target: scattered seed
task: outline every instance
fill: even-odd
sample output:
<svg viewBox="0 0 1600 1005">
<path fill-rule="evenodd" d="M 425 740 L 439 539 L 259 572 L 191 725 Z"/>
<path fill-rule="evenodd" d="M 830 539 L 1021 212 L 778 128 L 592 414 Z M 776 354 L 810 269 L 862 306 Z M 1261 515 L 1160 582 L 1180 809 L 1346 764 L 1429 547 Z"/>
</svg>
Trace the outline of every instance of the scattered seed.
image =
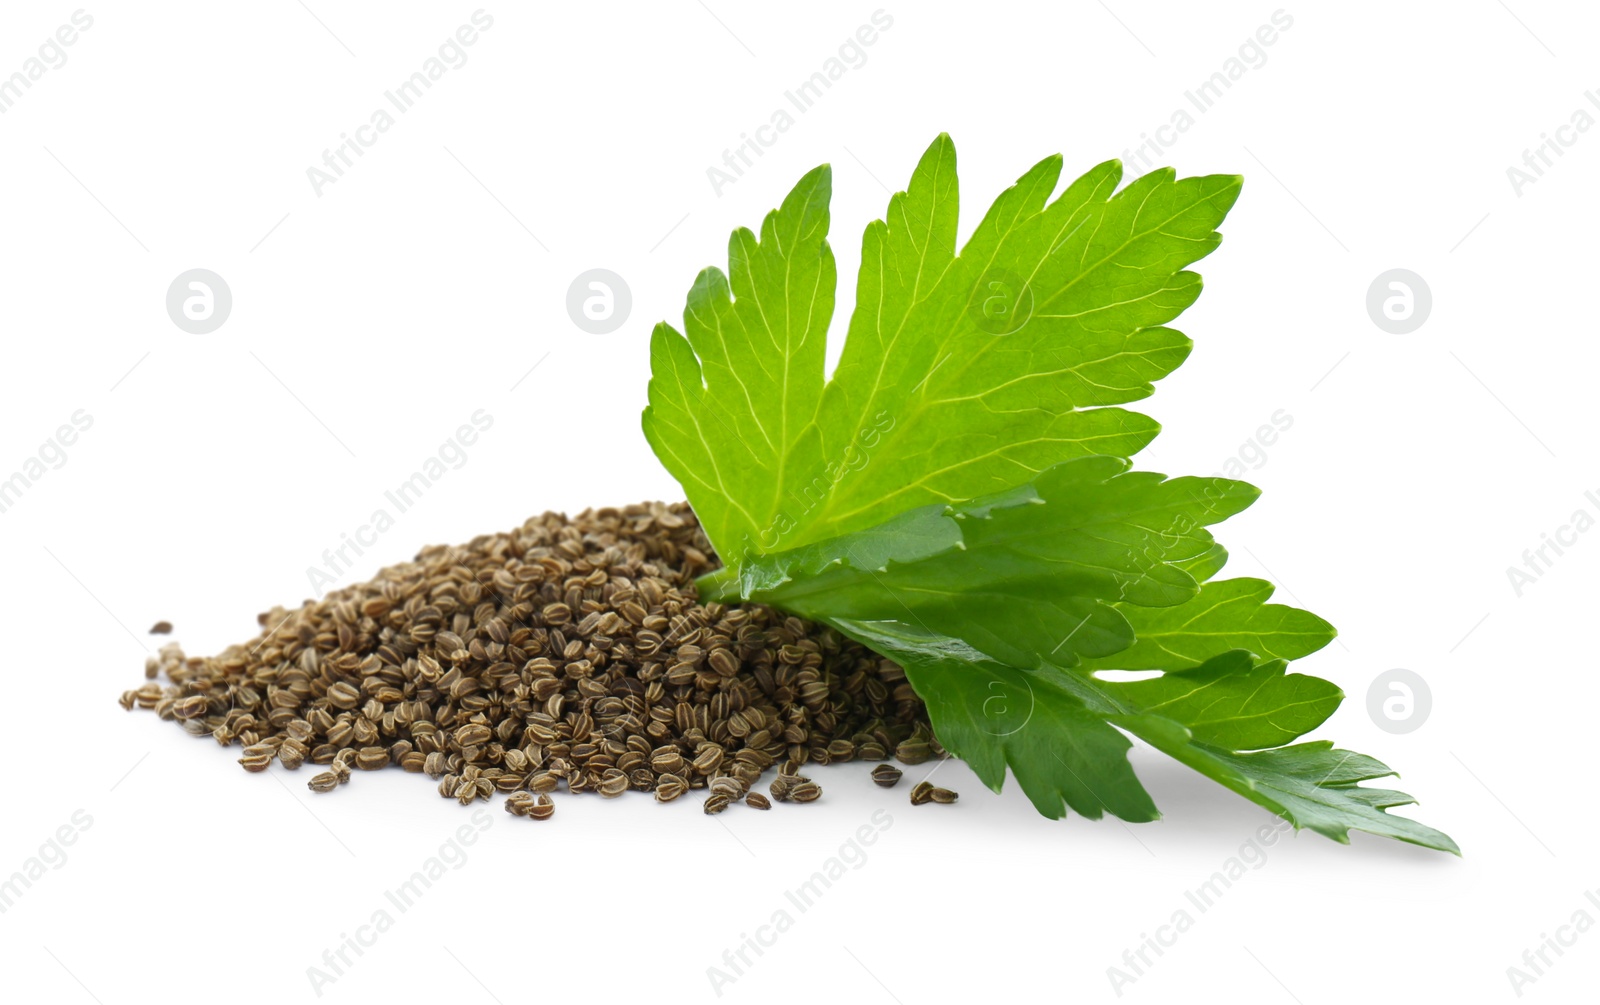
<svg viewBox="0 0 1600 1005">
<path fill-rule="evenodd" d="M 254 772 L 264 771 L 270 764 L 273 758 L 272 754 L 248 754 L 237 760 L 247 771 Z"/>
<path fill-rule="evenodd" d="M 902 771 L 894 766 L 886 764 L 880 764 L 872 770 L 871 775 L 874 782 L 880 786 L 887 788 L 894 787 L 902 777 Z"/>
<path fill-rule="evenodd" d="M 930 801 L 935 787 L 929 781 L 923 781 L 916 784 L 910 792 L 910 801 L 912 805 L 921 805 Z"/>
<path fill-rule="evenodd" d="M 286 770 L 297 770 L 304 762 L 307 752 L 304 746 L 292 740 L 288 740 L 278 748 L 277 755 L 280 763 Z"/>
<path fill-rule="evenodd" d="M 789 798 L 795 802 L 802 803 L 814 801 L 822 795 L 821 786 L 814 782 L 806 781 L 794 786 L 790 791 Z"/>
<path fill-rule="evenodd" d="M 929 794 L 931 801 L 935 803 L 946 804 L 954 803 L 958 798 L 958 793 L 948 789 L 938 787 L 934 787 Z"/>
<path fill-rule="evenodd" d="M 312 791 L 321 793 L 332 791 L 341 783 L 337 775 L 330 771 L 324 771 L 313 776 L 308 782 L 308 786 Z"/>
<path fill-rule="evenodd" d="M 725 810 L 730 803 L 729 796 L 722 794 L 714 794 L 707 798 L 704 803 L 704 812 L 709 815 L 719 813 Z"/>
<path fill-rule="evenodd" d="M 531 818 L 538 820 L 547 819 L 553 815 L 554 809 L 553 803 L 548 795 L 541 794 L 536 797 L 536 803 L 529 809 L 528 814 Z"/>
<path fill-rule="evenodd" d="M 756 792 L 751 792 L 745 796 L 745 803 L 752 808 L 763 810 L 767 810 L 771 808 L 771 803 L 768 798 Z"/>
<path fill-rule="evenodd" d="M 160 635 L 170 634 L 173 629 L 172 623 L 163 620 L 155 623 L 149 630 L 149 634 L 162 634 Z"/>
</svg>

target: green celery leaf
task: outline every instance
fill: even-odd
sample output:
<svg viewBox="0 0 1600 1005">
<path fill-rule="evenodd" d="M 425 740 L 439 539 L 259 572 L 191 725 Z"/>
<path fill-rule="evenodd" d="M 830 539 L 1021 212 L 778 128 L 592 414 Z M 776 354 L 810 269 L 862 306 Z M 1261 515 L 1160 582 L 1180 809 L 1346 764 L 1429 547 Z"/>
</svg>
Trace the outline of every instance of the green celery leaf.
<svg viewBox="0 0 1600 1005">
<path fill-rule="evenodd" d="M 1083 657 L 1107 657 L 1137 644 L 1117 601 L 1134 601 L 1143 605 L 1180 605 L 1197 595 L 1198 583 L 1179 563 L 1212 553 L 1214 542 L 1206 528 L 1253 503 L 1259 492 L 1246 483 L 1217 478 L 1171 478 L 1150 472 L 1128 472 L 1129 461 L 1109 456 L 1066 461 L 1039 473 L 1032 482 L 999 495 L 954 505 L 922 507 L 872 528 L 772 555 L 749 555 L 736 570 L 724 570 L 701 580 L 702 598 L 769 603 L 813 619 L 906 620 L 937 626 L 938 633 L 959 637 L 1010 665 L 1032 667 L 1044 660 L 1069 667 Z"/>
<path fill-rule="evenodd" d="M 825 165 L 808 173 L 763 223 L 760 238 L 742 227 L 729 238 L 729 276 L 714 267 L 702 270 L 690 291 L 684 315 L 686 338 L 664 323 L 657 325 L 651 341 L 652 376 L 643 426 L 653 450 L 685 489 L 703 526 L 720 552 L 736 556 L 767 527 L 785 499 L 820 463 L 820 437 L 814 421 L 822 393 L 827 328 L 832 315 L 836 270 L 827 235 L 832 171 Z"/>
<path fill-rule="evenodd" d="M 1385 812 L 1391 808 L 1416 803 L 1407 793 L 1386 789 L 1361 787 L 1358 783 L 1396 774 L 1391 768 L 1366 755 L 1334 748 L 1332 742 L 1320 741 L 1248 753 L 1237 753 L 1199 742 L 1184 725 L 1158 715 L 1121 717 L 1113 721 L 1160 750 L 1258 804 L 1290 820 L 1298 828 L 1307 828 L 1346 844 L 1349 830 L 1358 830 L 1460 855 L 1460 848 L 1447 834 L 1415 821 Z"/>
<path fill-rule="evenodd" d="M 1197 596 L 1177 606 L 1143 607 L 1126 603 L 1117 605 L 1134 630 L 1137 640 L 1131 647 L 1116 654 L 1086 661 L 1085 668 L 1137 670 L 1152 669 L 1178 670 L 1199 665 L 1231 649 L 1243 648 L 1265 658 L 1298 659 L 1322 648 L 1337 635 L 1331 624 L 1309 612 L 1288 606 L 1265 603 L 1275 590 L 1272 584 L 1252 577 L 1205 582 Z"/>
<path fill-rule="evenodd" d="M 1447 834 L 1385 811 L 1416 802 L 1405 793 L 1358 784 L 1395 773 L 1376 759 L 1319 741 L 1250 752 L 1228 749 L 1224 744 L 1240 739 L 1246 747 L 1296 737 L 1298 727 L 1313 728 L 1338 704 L 1338 689 L 1315 678 L 1283 674 L 1282 660 L 1258 665 L 1244 653 L 1227 654 L 1199 669 L 1173 673 L 1149 682 L 1163 687 L 1145 688 L 1049 667 L 1029 671 L 999 663 L 965 642 L 902 622 L 835 619 L 828 622 L 844 634 L 897 661 L 927 705 L 936 734 L 947 749 L 967 762 L 986 785 L 999 792 L 1007 766 L 1041 814 L 1054 819 L 1063 815 L 1063 805 L 1093 819 L 1107 811 L 1128 821 L 1154 820 L 1157 813 L 1126 759 L 1127 742 L 1109 726 L 1121 727 L 1193 769 L 1303 828 L 1347 844 L 1349 830 L 1360 830 L 1459 855 L 1459 847 Z M 1212 718 L 1215 705 L 1180 697 L 1169 679 L 1181 687 L 1199 680 L 1223 703 L 1247 710 L 1245 721 Z"/>
<path fill-rule="evenodd" d="M 1099 681 L 1099 687 L 1123 705 L 1183 723 L 1198 741 L 1235 750 L 1253 750 L 1287 744 L 1322 724 L 1337 708 L 1345 696 L 1335 684 L 1312 676 L 1286 673 L 1287 662 L 1281 658 L 1257 662 L 1245 650 L 1234 650 L 1215 657 L 1197 667 L 1168 672 L 1158 677 L 1135 681 Z"/>
<path fill-rule="evenodd" d="M 1109 160 L 1057 192 L 1062 159 L 1044 159 L 998 197 L 960 251 L 954 144 L 941 134 L 863 240 L 855 303 L 834 375 L 824 376 L 837 275 L 827 238 L 831 176 L 826 165 L 808 173 L 755 234 L 741 228 L 730 237 L 728 272 L 706 268 L 688 293 L 682 334 L 663 322 L 654 331 L 645 433 L 658 457 L 682 485 L 724 567 L 698 581 L 703 601 L 760 601 L 821 621 L 903 665 L 942 742 L 997 790 L 1009 769 L 1042 814 L 1150 820 L 1159 815 L 1127 762 L 1128 732 L 1296 824 L 1344 842 L 1353 828 L 1460 854 L 1449 836 L 1385 811 L 1411 798 L 1361 783 L 1393 773 L 1378 761 L 1319 742 L 1284 746 L 1322 723 L 1343 698 L 1334 684 L 1287 670 L 1287 663 L 1331 641 L 1334 629 L 1311 613 L 1268 603 L 1273 587 L 1257 579 L 1213 580 L 1228 556 L 1205 528 L 1250 505 L 1258 491 L 1242 482 L 1130 472 L 1129 459 L 1156 435 L 1155 421 L 1120 406 L 1143 398 L 1189 354 L 1189 338 L 1166 326 L 1198 297 L 1201 279 L 1186 267 L 1210 253 L 1242 183 L 1235 175 L 1178 179 L 1169 168 L 1149 172 L 1120 190 L 1121 165 Z M 1105 670 L 1162 670 L 1161 676 L 1133 681 L 1097 677 Z"/>
<path fill-rule="evenodd" d="M 829 621 L 836 629 L 900 663 L 917 693 L 924 697 L 939 740 L 947 750 L 963 759 L 989 788 L 1000 791 L 1008 766 L 1040 814 L 1052 819 L 1064 817 L 1067 808 L 1094 820 L 1107 812 L 1128 821 L 1151 821 L 1161 816 L 1126 760 L 1131 742 L 1067 689 L 1043 683 L 1040 674 L 1026 672 L 993 660 L 957 640 L 944 638 L 895 621 L 866 622 L 843 619 Z"/>
<path fill-rule="evenodd" d="M 653 449 L 684 488 L 714 546 L 730 566 L 749 553 L 791 548 L 871 527 L 919 506 L 965 500 L 1004 490 L 1066 459 L 1099 454 L 1129 457 L 1156 435 L 1154 420 L 1114 406 L 1142 398 L 1189 353 L 1189 339 L 1165 326 L 1199 295 L 1200 277 L 1183 269 L 1218 246 L 1216 229 L 1240 191 L 1237 175 L 1178 179 L 1169 168 L 1150 172 L 1118 192 L 1120 164 L 1104 162 L 1051 199 L 1059 178 L 1061 158 L 1043 160 L 998 198 L 957 257 L 957 189 L 954 145 L 942 134 L 923 156 L 906 191 L 892 197 L 887 218 L 867 227 L 855 304 L 837 371 L 824 387 L 825 334 L 833 310 L 834 264 L 826 239 L 829 174 L 824 166 L 807 175 L 763 226 L 760 240 L 742 229 L 730 241 L 730 277 L 715 268 L 703 271 L 688 296 L 684 335 L 661 323 L 652 338 L 652 380 L 643 425 Z"/>
</svg>

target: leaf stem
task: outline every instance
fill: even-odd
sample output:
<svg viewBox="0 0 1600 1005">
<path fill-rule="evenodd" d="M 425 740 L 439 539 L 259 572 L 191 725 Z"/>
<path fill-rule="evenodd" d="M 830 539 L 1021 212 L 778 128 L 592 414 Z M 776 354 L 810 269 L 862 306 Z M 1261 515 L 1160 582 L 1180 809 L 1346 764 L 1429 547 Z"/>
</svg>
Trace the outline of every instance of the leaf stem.
<svg viewBox="0 0 1600 1005">
<path fill-rule="evenodd" d="M 695 582 L 701 603 L 741 603 L 738 587 L 738 577 L 736 571 L 730 567 L 724 567 L 698 577 Z"/>
</svg>

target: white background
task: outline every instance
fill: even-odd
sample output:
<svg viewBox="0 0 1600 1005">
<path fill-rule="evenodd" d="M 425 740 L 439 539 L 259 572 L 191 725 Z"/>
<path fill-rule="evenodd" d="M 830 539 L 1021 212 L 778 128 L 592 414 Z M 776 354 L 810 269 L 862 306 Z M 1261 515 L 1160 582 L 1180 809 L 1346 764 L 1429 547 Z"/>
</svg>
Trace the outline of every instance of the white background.
<svg viewBox="0 0 1600 1005">
<path fill-rule="evenodd" d="M 1064 152 L 1068 176 L 1139 144 L 1274 14 L 1274 3 L 886 5 L 893 27 L 739 180 L 716 195 L 705 172 L 872 17 L 876 3 L 501 4 L 475 46 L 339 180 L 317 195 L 305 173 L 471 17 L 475 5 L 264 1 L 90 6 L 93 26 L 0 117 L 6 188 L 0 202 L 0 474 L 15 471 L 79 408 L 94 424 L 0 521 L 7 642 L 0 876 L 21 868 L 78 809 L 93 823 L 0 919 L 7 1001 L 316 1001 L 307 973 L 472 816 L 419 777 L 388 771 L 314 797 L 301 773 L 244 774 L 230 752 L 115 704 L 159 642 L 144 629 L 165 617 L 196 655 L 251 637 L 257 612 L 310 595 L 306 573 L 479 407 L 495 426 L 343 579 L 552 510 L 681 497 L 639 433 L 651 324 L 678 317 L 688 284 L 815 163 L 832 162 L 841 305 L 850 304 L 861 233 L 941 129 L 959 148 L 965 236 L 995 194 L 1046 153 Z M 1594 236 L 1600 130 L 1584 133 L 1544 177 L 1516 192 L 1506 170 L 1589 102 L 1598 16 L 1577 4 L 1291 5 L 1292 28 L 1161 157 L 1184 173 L 1239 172 L 1247 179 L 1219 252 L 1199 264 L 1208 291 L 1177 323 L 1197 344 L 1190 361 L 1140 406 L 1168 427 L 1142 463 L 1172 473 L 1216 473 L 1279 408 L 1294 422 L 1249 475 L 1266 495 L 1220 531 L 1235 575 L 1263 575 L 1341 628 L 1341 640 L 1303 663 L 1351 696 L 1319 734 L 1398 766 L 1417 817 L 1454 835 L 1463 860 L 1358 834 L 1348 848 L 1308 833 L 1280 843 L 1129 986 L 1127 1001 L 1514 1000 L 1506 969 L 1573 916 L 1600 881 L 1593 831 L 1594 590 L 1600 535 L 1585 535 L 1518 597 L 1505 571 L 1593 502 Z M 957 761 L 939 769 L 959 804 L 913 808 L 854 764 L 820 770 L 821 803 L 703 817 L 696 805 L 563 797 L 548 824 L 513 819 L 494 806 L 470 854 L 322 993 L 327 1001 L 717 1000 L 706 970 L 785 906 L 796 922 L 721 995 L 730 1002 L 1116 1001 L 1109 973 L 1271 817 L 1142 746 L 1133 759 L 1166 818 L 1151 825 L 1040 819 L 1014 785 L 992 795 Z M 616 271 L 632 287 L 632 316 L 611 335 L 584 334 L 566 314 L 567 284 L 595 266 Z M 208 336 L 179 331 L 163 307 L 173 277 L 198 266 L 232 286 L 233 315 Z M 1425 277 L 1433 314 L 1407 336 L 1380 331 L 1364 307 L 1372 278 L 1397 266 Z M 1382 731 L 1365 709 L 1370 681 L 1403 666 L 1432 686 L 1432 716 L 1408 735 Z M 19 70 L 76 8 L 30 1 L 0 10 L 0 76 Z M 802 915 L 784 899 L 882 807 L 892 820 L 861 863 Z M 1585 933 L 1522 995 L 1551 1003 L 1586 999 L 1600 974 L 1600 934 Z"/>
</svg>

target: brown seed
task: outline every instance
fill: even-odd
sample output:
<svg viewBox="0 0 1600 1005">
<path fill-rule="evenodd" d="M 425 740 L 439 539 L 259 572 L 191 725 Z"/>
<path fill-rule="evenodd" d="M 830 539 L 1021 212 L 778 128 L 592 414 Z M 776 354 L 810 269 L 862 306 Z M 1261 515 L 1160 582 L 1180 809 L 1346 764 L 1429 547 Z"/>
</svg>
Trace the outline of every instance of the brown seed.
<svg viewBox="0 0 1600 1005">
<path fill-rule="evenodd" d="M 789 797 L 792 801 L 802 803 L 816 801 L 822 794 L 821 786 L 814 782 L 806 781 L 796 785 L 790 790 Z"/>
<path fill-rule="evenodd" d="M 149 630 L 149 634 L 170 634 L 173 629 L 172 623 L 163 620 L 155 623 Z"/>
<path fill-rule="evenodd" d="M 681 778 L 675 775 L 668 774 L 660 777 L 655 792 L 655 799 L 660 802 L 669 802 L 683 795 L 688 789 L 687 783 Z"/>
<path fill-rule="evenodd" d="M 910 793 L 910 801 L 912 805 L 923 805 L 931 800 L 934 787 L 929 781 L 923 781 L 914 785 Z"/>
<path fill-rule="evenodd" d="M 327 691 L 327 698 L 332 704 L 341 709 L 351 709 L 360 703 L 361 697 L 360 692 L 350 684 L 343 682 L 332 684 Z"/>
<path fill-rule="evenodd" d="M 732 776 L 738 779 L 747 789 L 759 779 L 761 772 L 761 768 L 753 765 L 741 762 L 735 764 L 731 770 Z"/>
<path fill-rule="evenodd" d="M 901 778 L 903 774 L 900 769 L 888 764 L 881 764 L 872 769 L 871 776 L 874 782 L 880 786 L 887 788 L 894 787 Z"/>
<path fill-rule="evenodd" d="M 907 740 L 898 745 L 895 752 L 896 758 L 905 764 L 912 765 L 923 763 L 932 757 L 932 750 L 930 745 L 926 742 L 918 740 Z"/>
<path fill-rule="evenodd" d="M 870 761 L 881 761 L 887 759 L 889 754 L 886 748 L 876 741 L 868 741 L 859 746 L 857 755 L 860 759 Z"/>
<path fill-rule="evenodd" d="M 530 810 L 528 815 L 532 818 L 538 820 L 547 819 L 553 815 L 554 809 L 553 803 L 548 795 L 539 794 L 536 798 L 536 802 Z"/>
<path fill-rule="evenodd" d="M 273 758 L 271 754 L 256 754 L 243 756 L 237 760 L 247 771 L 256 772 L 264 771 L 270 764 Z"/>
<path fill-rule="evenodd" d="M 728 796 L 720 794 L 714 794 L 707 798 L 703 807 L 705 813 L 709 815 L 719 813 L 726 809 L 730 801 Z"/>
<path fill-rule="evenodd" d="M 278 748 L 277 755 L 280 763 L 286 770 L 296 770 L 304 762 L 307 752 L 303 745 L 292 740 L 288 740 Z"/>
<path fill-rule="evenodd" d="M 337 746 L 344 746 L 354 739 L 355 729 L 354 724 L 349 721 L 339 721 L 329 728 L 326 735 L 329 742 Z"/>
<path fill-rule="evenodd" d="M 946 804 L 954 803 L 958 798 L 958 793 L 944 788 L 934 787 L 929 794 L 931 801 L 935 803 Z"/>
<path fill-rule="evenodd" d="M 723 677 L 735 677 L 740 667 L 740 661 L 733 653 L 723 647 L 712 650 L 707 657 L 707 661 L 714 671 Z"/>
<path fill-rule="evenodd" d="M 312 791 L 321 793 L 331 791 L 341 783 L 338 776 L 329 771 L 324 771 L 313 776 L 308 782 L 308 786 Z"/>
<path fill-rule="evenodd" d="M 123 695 L 120 704 L 152 710 L 193 734 L 240 746 L 248 769 L 319 764 L 319 792 L 346 782 L 351 772 L 393 765 L 432 776 L 445 796 L 472 803 L 493 793 L 543 795 L 559 786 L 611 796 L 632 787 L 669 801 L 692 789 L 753 805 L 749 793 L 773 767 L 785 778 L 764 801 L 791 797 L 806 762 L 882 759 L 903 747 L 908 758 L 944 756 L 903 670 L 831 630 L 756 604 L 701 605 L 693 581 L 715 564 L 693 512 L 681 502 L 597 509 L 570 518 L 548 513 L 506 533 L 484 535 L 460 546 L 424 548 L 413 560 L 294 608 L 262 611 L 257 636 L 212 656 L 192 658 L 169 642 L 145 662 L 146 685 Z"/>
<path fill-rule="evenodd" d="M 747 805 L 753 808 L 761 810 L 767 810 L 771 808 L 771 803 L 767 797 L 755 792 L 751 792 L 744 798 Z"/>
<path fill-rule="evenodd" d="M 675 748 L 666 748 L 652 753 L 651 760 L 651 768 L 659 773 L 680 773 L 685 770 L 686 764 L 680 751 Z"/>
<path fill-rule="evenodd" d="M 769 788 L 772 798 L 780 802 L 788 800 L 792 789 L 795 784 L 791 775 L 779 774 L 771 783 Z"/>
<path fill-rule="evenodd" d="M 721 766 L 724 756 L 724 749 L 716 744 L 706 743 L 697 754 L 693 762 L 694 770 L 703 775 L 709 775 Z"/>
</svg>

